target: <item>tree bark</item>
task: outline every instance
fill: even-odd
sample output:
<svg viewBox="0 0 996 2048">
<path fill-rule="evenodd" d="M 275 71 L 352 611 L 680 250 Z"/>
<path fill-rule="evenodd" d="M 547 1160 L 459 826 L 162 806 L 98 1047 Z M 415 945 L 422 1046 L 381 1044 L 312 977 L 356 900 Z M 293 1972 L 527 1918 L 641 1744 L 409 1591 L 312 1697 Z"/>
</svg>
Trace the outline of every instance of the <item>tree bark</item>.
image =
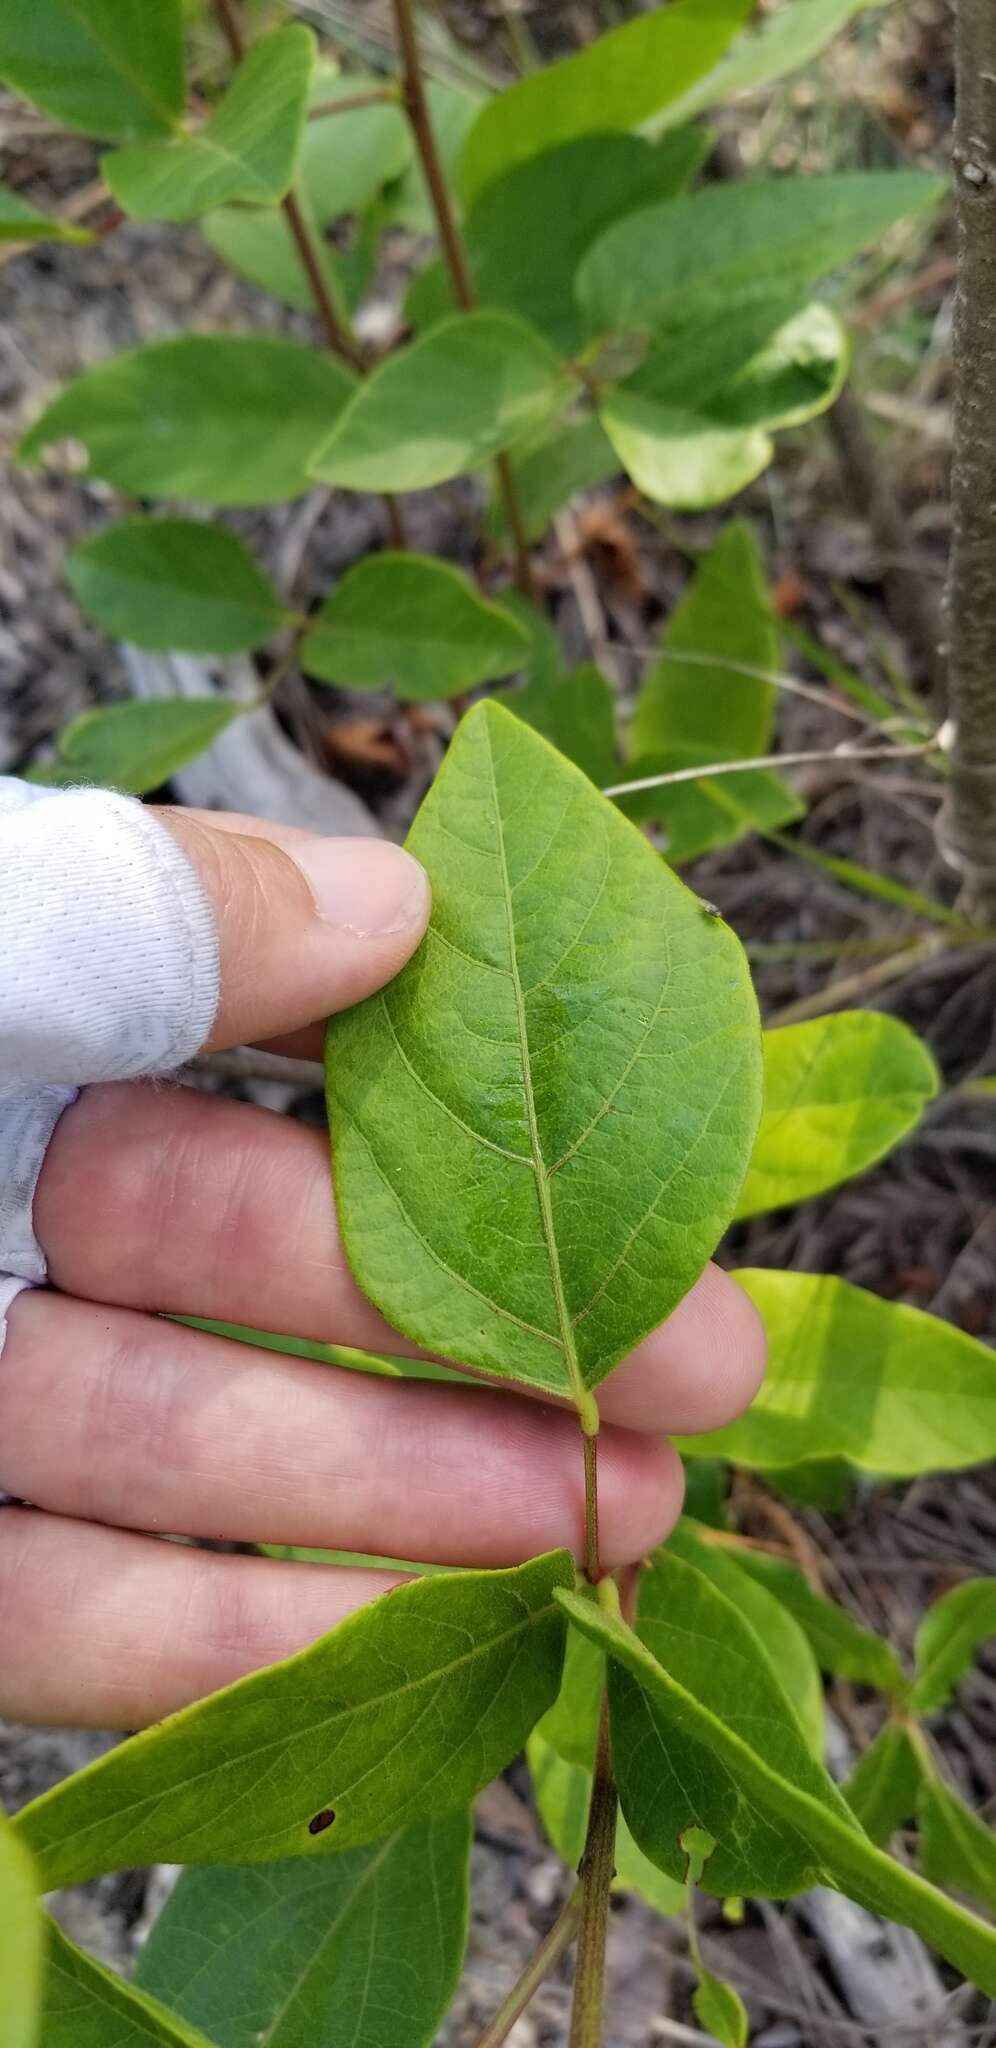
<svg viewBox="0 0 996 2048">
<path fill-rule="evenodd" d="M 954 321 L 954 429 L 952 495 L 953 532 L 948 598 L 949 706 L 952 723 L 950 832 L 951 850 L 964 875 L 966 896 L 973 911 L 991 922 L 996 918 L 996 7 L 993 0 L 956 0 L 957 94 L 954 153 L 959 266 Z"/>
</svg>

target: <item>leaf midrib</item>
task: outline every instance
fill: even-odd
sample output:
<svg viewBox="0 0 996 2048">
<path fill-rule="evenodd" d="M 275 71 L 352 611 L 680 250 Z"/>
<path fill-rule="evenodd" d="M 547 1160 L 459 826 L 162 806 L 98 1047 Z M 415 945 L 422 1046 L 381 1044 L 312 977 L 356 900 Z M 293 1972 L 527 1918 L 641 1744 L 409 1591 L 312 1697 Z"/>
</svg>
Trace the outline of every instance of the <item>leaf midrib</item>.
<svg viewBox="0 0 996 2048">
<path fill-rule="evenodd" d="M 143 100 L 169 131 L 179 132 L 179 123 L 172 107 L 160 102 L 149 88 L 147 81 L 141 72 L 135 72 L 124 60 L 120 51 L 102 40 L 92 21 L 83 13 L 78 0 L 65 0 L 68 11 L 76 16 L 84 35 L 89 38 L 98 52 L 134 90 L 138 99 Z"/>
</svg>

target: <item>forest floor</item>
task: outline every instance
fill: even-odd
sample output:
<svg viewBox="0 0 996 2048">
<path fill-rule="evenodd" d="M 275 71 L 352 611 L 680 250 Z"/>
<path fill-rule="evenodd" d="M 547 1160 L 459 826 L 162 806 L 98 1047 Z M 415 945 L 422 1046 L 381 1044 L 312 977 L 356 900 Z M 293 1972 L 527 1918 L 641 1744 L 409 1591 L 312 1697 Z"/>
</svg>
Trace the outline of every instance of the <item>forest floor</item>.
<svg viewBox="0 0 996 2048">
<path fill-rule="evenodd" d="M 920 232 L 881 276 L 870 258 L 852 289 L 856 380 L 876 473 L 900 513 L 907 551 L 890 557 L 875 508 L 840 458 L 847 418 L 782 436 L 774 468 L 722 514 L 650 523 L 621 488 L 602 490 L 546 546 L 538 564 L 545 598 L 571 660 L 599 657 L 627 696 L 688 573 L 688 556 L 739 511 L 763 538 L 772 585 L 785 616 L 878 687 L 900 673 L 924 684 L 932 652 L 903 610 L 903 571 L 939 618 L 946 548 L 951 230 L 943 218 Z M 868 1002 L 906 1020 L 931 1044 L 946 1086 L 919 1128 L 883 1166 L 837 1192 L 736 1228 L 723 1249 L 728 1262 L 835 1272 L 878 1293 L 940 1314 L 973 1334 L 996 1339 L 996 1126 L 992 1105 L 961 1091 L 966 1079 L 996 1070 L 996 949 L 955 944 L 902 909 L 863 895 L 755 837 L 695 863 L 689 877 L 748 943 L 767 1021 Z M 24 252 L 0 269 L 0 397 L 9 443 L 62 381 L 116 349 L 186 328 L 267 328 L 311 338 L 311 326 L 225 273 L 195 230 L 126 226 L 89 248 Z M 81 615 L 62 575 L 64 548 L 107 521 L 111 492 L 10 463 L 0 504 L 0 774 L 16 768 L 69 717 L 127 692 L 122 655 Z M 723 146 L 771 169 L 946 159 L 951 81 L 946 9 L 936 0 L 915 0 L 879 28 L 859 26 L 820 67 L 730 120 Z M 759 1485 L 742 1483 L 736 1509 L 747 1531 L 815 1551 L 827 1589 L 908 1654 L 922 1608 L 965 1573 L 992 1569 L 996 1493 L 991 1470 L 898 1486 L 859 1486 L 842 1508 L 798 1507 L 787 1539 L 783 1508 Z M 844 2042 L 919 2048 L 996 2040 L 975 1994 L 953 1992 L 901 1948 L 905 1987 L 876 2018 L 857 1957 L 840 1959 L 823 1919 L 798 1905 L 752 1908 L 738 1927 L 708 1908 L 706 1954 L 746 1995 L 756 2048 L 836 2048 Z M 468 2048 L 564 1898 L 568 1875 L 546 1845 L 515 1770 L 480 1802 L 469 1968 L 442 2042 Z M 940 849 L 937 784 L 908 762 L 885 770 L 825 763 L 794 778 L 808 809 L 799 837 L 818 853 L 851 859 L 951 904 L 958 884 Z M 444 706 L 414 724 L 389 701 L 297 684 L 282 701 L 287 728 L 397 836 L 411 818 L 452 721 Z M 608 2048 L 695 2039 L 684 1936 L 635 1900 L 614 1906 Z M 230 518 L 304 608 L 380 536 L 378 506 L 356 496 L 318 492 L 294 505 Z M 126 1968 L 169 1879 L 134 1871 L 66 1896 L 56 1906 L 73 1935 Z M 953 1778 L 990 1819 L 996 1814 L 996 1658 L 985 1658 L 936 1732 Z M 0 132 L 26 195 L 51 207 L 94 177 L 90 149 L 11 105 L 0 109 Z M 104 1745 L 101 1737 L 0 1727 L 0 1797 L 13 1809 Z M 471 565 L 477 551 L 479 506 L 463 489 L 412 500 L 415 543 Z M 785 696 L 778 727 L 782 747 L 834 747 L 847 732 L 828 690 L 826 707 Z M 516 2048 L 559 2048 L 566 2038 L 567 1974 L 550 1980 L 512 2036 Z M 842 1740 L 863 1748 L 881 1710 L 859 1690 L 837 1682 L 829 1693 Z M 881 963 L 905 933 L 922 942 L 885 980 Z M 317 1119 L 321 1102 L 306 1095 L 292 1111 Z M 819 681 L 804 659 L 792 656 L 792 673 Z M 386 274 L 384 319 L 397 277 Z M 869 1967 L 886 1969 L 888 1943 Z"/>
</svg>

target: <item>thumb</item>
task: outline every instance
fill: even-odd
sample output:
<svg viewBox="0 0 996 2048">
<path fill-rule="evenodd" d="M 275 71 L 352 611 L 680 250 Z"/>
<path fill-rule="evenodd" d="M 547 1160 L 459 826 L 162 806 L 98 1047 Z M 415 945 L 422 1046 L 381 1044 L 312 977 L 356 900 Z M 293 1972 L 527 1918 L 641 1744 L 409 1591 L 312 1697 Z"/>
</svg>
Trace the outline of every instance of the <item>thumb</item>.
<svg viewBox="0 0 996 2048">
<path fill-rule="evenodd" d="M 157 814 L 193 864 L 214 912 L 220 955 L 220 998 L 207 1047 L 221 1048 L 290 1034 L 377 991 L 401 969 L 422 939 L 430 912 L 430 887 L 424 871 L 411 855 L 393 843 L 376 839 L 329 838 L 246 817 L 161 808 Z"/>
</svg>

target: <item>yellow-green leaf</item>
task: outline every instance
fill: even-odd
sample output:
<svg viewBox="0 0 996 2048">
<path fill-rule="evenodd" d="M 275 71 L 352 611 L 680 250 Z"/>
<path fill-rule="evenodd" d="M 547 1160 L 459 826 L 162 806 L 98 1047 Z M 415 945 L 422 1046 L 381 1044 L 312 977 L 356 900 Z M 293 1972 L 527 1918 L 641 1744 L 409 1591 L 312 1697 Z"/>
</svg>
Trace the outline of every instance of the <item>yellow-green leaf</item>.
<svg viewBox="0 0 996 2048">
<path fill-rule="evenodd" d="M 42 1979 L 42 1937 L 43 1923 L 36 1899 L 38 1886 L 31 1858 L 0 1813 L 0 2048 L 41 2048 L 40 2015 Z"/>
</svg>

